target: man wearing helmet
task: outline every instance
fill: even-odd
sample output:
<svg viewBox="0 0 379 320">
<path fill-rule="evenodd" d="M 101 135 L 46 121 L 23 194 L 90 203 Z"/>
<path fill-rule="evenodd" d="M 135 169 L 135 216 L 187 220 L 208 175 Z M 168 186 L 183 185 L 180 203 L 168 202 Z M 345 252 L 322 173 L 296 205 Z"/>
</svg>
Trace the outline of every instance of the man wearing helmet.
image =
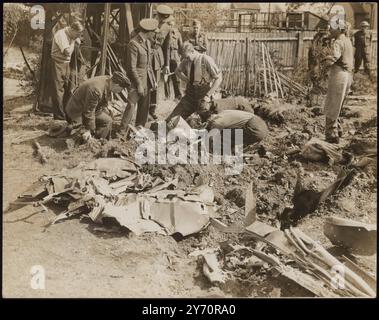
<svg viewBox="0 0 379 320">
<path fill-rule="evenodd" d="M 359 71 L 363 59 L 365 73 L 366 72 L 370 77 L 370 55 L 371 39 L 372 35 L 369 29 L 369 24 L 366 20 L 361 23 L 361 30 L 357 31 L 354 35 L 355 57 L 355 73 Z"/>
</svg>

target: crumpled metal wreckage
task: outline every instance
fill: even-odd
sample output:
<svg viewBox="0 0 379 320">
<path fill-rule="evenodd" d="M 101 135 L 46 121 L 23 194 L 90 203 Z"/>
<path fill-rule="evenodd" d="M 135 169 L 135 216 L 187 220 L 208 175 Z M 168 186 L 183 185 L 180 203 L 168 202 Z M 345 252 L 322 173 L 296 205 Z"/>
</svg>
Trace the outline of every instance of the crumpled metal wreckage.
<svg viewBox="0 0 379 320">
<path fill-rule="evenodd" d="M 299 173 L 297 179 L 297 180 L 292 200 L 293 208 L 285 208 L 283 212 L 278 216 L 279 222 L 280 220 L 282 230 L 289 228 L 289 226 L 295 226 L 303 217 L 316 211 L 321 203 L 325 201 L 330 196 L 350 184 L 356 173 L 356 169 L 344 170 L 346 169 L 341 169 L 335 181 L 328 187 L 321 191 L 308 190 L 303 187 Z"/>
<path fill-rule="evenodd" d="M 116 158 L 100 158 L 91 162 L 49 177 L 43 177 L 34 192 L 30 190 L 20 197 L 18 203 L 26 203 L 21 200 L 28 200 L 27 204 L 34 202 L 41 203 L 47 203 L 51 201 L 61 205 L 67 206 L 67 210 L 56 216 L 52 224 L 77 215 L 87 214 L 93 221 L 101 223 L 103 218 L 115 218 L 120 225 L 139 235 L 145 232 L 157 232 L 162 234 L 171 235 L 178 233 L 184 236 L 199 232 L 208 225 L 211 217 L 217 216 L 217 207 L 214 202 L 214 194 L 212 188 L 206 185 L 198 186 L 189 190 L 182 190 L 176 189 L 178 182 L 177 178 L 165 181 L 158 177 L 153 177 L 147 174 L 140 173 L 136 164 L 126 159 Z"/>
<path fill-rule="evenodd" d="M 279 274 L 301 286 L 316 296 L 323 297 L 376 297 L 375 287 L 367 274 L 355 264 L 347 260 L 340 261 L 328 252 L 324 247 L 297 228 L 289 227 L 283 231 L 258 220 L 256 215 L 255 196 L 250 185 L 247 192 L 245 208 L 245 220 L 244 226 L 233 226 L 229 227 L 216 219 L 211 219 L 218 222 L 212 225 L 222 232 L 244 233 L 249 235 L 258 242 L 255 248 L 238 245 L 229 245 L 230 250 L 224 251 L 224 255 L 234 255 L 238 259 L 238 250 L 244 250 L 257 258 L 269 265 L 271 270 L 275 270 Z M 224 283 L 233 277 L 233 273 L 224 272 L 221 260 L 222 255 L 215 255 L 218 250 L 222 250 L 225 245 L 221 245 L 220 249 L 214 248 L 210 251 L 194 252 L 193 256 L 203 255 L 205 257 L 212 255 L 215 274 L 207 272 L 210 267 L 206 259 L 204 262 L 207 266 L 204 273 L 212 283 Z M 338 272 L 344 272 L 344 287 L 340 287 L 334 280 Z M 251 267 L 251 259 L 244 259 L 244 263 L 249 262 Z M 255 261 L 254 265 L 263 266 Z M 213 260 L 217 257 L 217 263 Z"/>
<path fill-rule="evenodd" d="M 342 247 L 355 254 L 360 255 L 372 255 L 376 253 L 377 249 L 377 227 L 373 224 L 369 224 L 333 216 L 325 218 L 324 229 L 324 233 L 332 243 L 337 246 Z"/>
</svg>

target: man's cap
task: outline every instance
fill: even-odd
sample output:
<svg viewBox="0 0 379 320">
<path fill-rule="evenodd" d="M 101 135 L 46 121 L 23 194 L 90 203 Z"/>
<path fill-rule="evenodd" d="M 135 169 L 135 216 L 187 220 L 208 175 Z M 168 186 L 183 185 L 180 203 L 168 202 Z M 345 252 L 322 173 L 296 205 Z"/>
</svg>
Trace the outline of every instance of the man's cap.
<svg viewBox="0 0 379 320">
<path fill-rule="evenodd" d="M 131 83 L 128 77 L 121 72 L 119 71 L 117 71 L 113 73 L 112 78 L 111 78 L 113 82 L 124 88 L 128 87 L 132 84 Z"/>
<path fill-rule="evenodd" d="M 369 24 L 367 21 L 362 21 L 360 25 L 361 25 L 361 27 L 367 26 L 368 28 Z"/>
<path fill-rule="evenodd" d="M 172 8 L 166 5 L 158 5 L 156 10 L 157 10 L 158 13 L 162 15 L 172 15 L 174 12 Z"/>
<path fill-rule="evenodd" d="M 201 26 L 201 22 L 199 20 L 195 19 L 195 21 L 194 19 L 192 25 L 195 26 Z"/>
<path fill-rule="evenodd" d="M 141 29 L 145 30 L 146 31 L 153 31 L 157 29 L 159 24 L 158 20 L 154 19 L 150 19 L 149 18 L 145 19 L 142 19 L 139 24 Z"/>
</svg>

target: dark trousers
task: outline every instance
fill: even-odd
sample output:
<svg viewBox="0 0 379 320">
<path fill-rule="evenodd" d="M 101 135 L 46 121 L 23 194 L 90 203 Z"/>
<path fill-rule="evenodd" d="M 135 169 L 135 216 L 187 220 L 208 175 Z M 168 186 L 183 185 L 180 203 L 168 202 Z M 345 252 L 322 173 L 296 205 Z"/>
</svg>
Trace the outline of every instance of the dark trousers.
<svg viewBox="0 0 379 320">
<path fill-rule="evenodd" d="M 110 139 L 110 137 L 112 129 L 113 120 L 109 113 L 105 110 L 100 110 L 96 112 L 95 117 L 95 123 L 96 127 L 95 132 L 95 137 L 99 139 L 99 138 Z M 70 126 L 71 125 L 72 128 L 77 128 L 81 126 L 82 124 L 72 120 L 66 113 L 65 116 L 66 120 Z M 70 99 L 69 104 L 71 100 Z"/>
<path fill-rule="evenodd" d="M 370 65 L 369 54 L 361 51 L 357 50 L 355 54 L 355 72 L 358 72 L 363 60 L 364 66 L 364 71 L 368 74 L 370 74 Z"/>
<path fill-rule="evenodd" d="M 173 75 L 169 77 L 168 86 L 170 82 L 170 77 L 173 84 L 174 94 L 175 94 L 175 98 L 181 98 L 180 85 L 180 84 L 179 80 L 175 74 L 173 74 Z M 170 63 L 170 72 L 174 72 L 178 66 L 178 62 L 175 60 L 171 60 Z"/>
<path fill-rule="evenodd" d="M 110 135 L 111 135 L 113 121 L 111 116 L 106 112 L 104 111 L 100 111 L 100 112 L 96 114 L 96 118 L 95 121 L 96 125 L 95 136 L 97 138 L 110 139 Z"/>
<path fill-rule="evenodd" d="M 137 107 L 136 126 L 140 125 L 144 126 L 148 119 L 148 113 L 150 105 L 150 97 L 151 93 L 149 87 L 145 96 L 139 96 L 137 91 L 134 87 L 129 93 L 128 98 L 128 103 L 124 112 L 121 122 L 121 129 L 127 129 L 129 124 L 132 122 L 136 107 Z"/>
<path fill-rule="evenodd" d="M 259 117 L 254 115 L 248 122 L 243 130 L 243 136 L 244 144 L 248 145 L 251 144 L 257 143 L 263 140 L 269 133 L 268 127 L 267 126 L 264 120 Z"/>
<path fill-rule="evenodd" d="M 158 101 L 158 91 L 160 80 L 161 75 L 161 71 L 160 69 L 155 71 L 154 70 L 157 86 L 157 90 L 151 91 L 150 96 L 150 103 L 152 106 L 156 106 Z"/>
<path fill-rule="evenodd" d="M 203 109 L 201 101 L 206 95 L 210 89 L 210 85 L 196 86 L 189 85 L 184 96 L 172 112 L 166 119 L 167 122 L 171 120 L 174 117 L 179 115 L 185 120 L 191 115 L 195 112 L 198 112 L 201 117 L 207 110 Z"/>
<path fill-rule="evenodd" d="M 64 117 L 64 107 L 68 100 L 69 96 L 68 90 L 69 86 L 70 68 L 69 63 L 60 63 L 52 60 L 52 73 L 53 85 L 52 100 L 53 104 L 56 109 L 54 111 L 55 115 L 60 117 Z"/>
</svg>

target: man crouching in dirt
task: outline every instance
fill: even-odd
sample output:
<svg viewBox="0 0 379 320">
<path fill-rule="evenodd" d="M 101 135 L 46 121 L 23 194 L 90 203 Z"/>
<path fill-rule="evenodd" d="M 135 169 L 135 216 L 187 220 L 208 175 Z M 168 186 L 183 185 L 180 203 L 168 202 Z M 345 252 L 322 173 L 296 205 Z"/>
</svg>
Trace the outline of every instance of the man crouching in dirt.
<svg viewBox="0 0 379 320">
<path fill-rule="evenodd" d="M 168 122 L 173 118 L 178 115 L 185 119 L 195 112 L 197 112 L 201 118 L 202 122 L 206 121 L 209 114 L 209 103 L 213 98 L 214 93 L 219 87 L 222 81 L 222 74 L 218 67 L 212 58 L 206 54 L 202 54 L 196 51 L 191 43 L 185 42 L 182 49 L 182 55 L 184 59 L 182 61 L 175 71 L 176 76 L 187 83 L 186 91 L 184 96 L 166 120 Z"/>
<path fill-rule="evenodd" d="M 256 144 L 260 143 L 264 139 L 268 136 L 269 130 L 265 121 L 258 116 L 251 112 L 244 111 L 238 110 L 224 110 L 220 112 L 212 115 L 211 115 L 207 123 L 206 129 L 209 131 L 213 129 L 243 129 L 243 144 L 244 146 Z"/>
<path fill-rule="evenodd" d="M 91 137 L 109 139 L 110 137 L 112 126 L 112 118 L 106 109 L 107 105 L 111 98 L 111 92 L 115 93 L 119 93 L 131 84 L 128 78 L 119 71 L 113 73 L 112 77 L 108 76 L 98 76 L 85 81 L 76 89 L 65 107 L 65 111 L 66 119 L 69 125 L 70 129 L 76 129 L 83 126 L 81 133 L 84 141 L 88 141 Z"/>
<path fill-rule="evenodd" d="M 338 118 L 345 99 L 349 92 L 352 83 L 354 66 L 354 51 L 350 38 L 345 34 L 348 30 L 348 23 L 342 20 L 340 20 L 338 24 L 335 22 L 330 23 L 330 33 L 332 38 L 335 39 L 332 45 L 332 54 L 325 58 L 325 64 L 331 66 L 328 82 L 328 90 L 324 106 L 324 110 L 326 118 L 325 131 L 325 138 L 327 142 L 338 144 L 340 136 L 342 136 L 342 132 L 339 127 Z"/>
</svg>

